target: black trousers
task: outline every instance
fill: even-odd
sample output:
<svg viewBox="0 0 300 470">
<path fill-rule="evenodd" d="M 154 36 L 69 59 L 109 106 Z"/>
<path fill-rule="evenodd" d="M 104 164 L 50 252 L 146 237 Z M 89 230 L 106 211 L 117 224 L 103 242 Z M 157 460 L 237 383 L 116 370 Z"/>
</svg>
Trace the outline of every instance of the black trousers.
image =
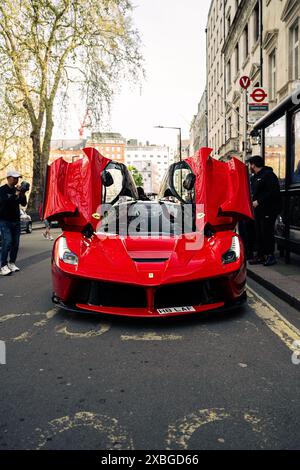
<svg viewBox="0 0 300 470">
<path fill-rule="evenodd" d="M 258 257 L 261 257 L 274 254 L 275 248 L 275 239 L 274 235 L 275 229 L 275 223 L 277 215 L 267 215 L 259 213 L 255 213 L 255 218 L 256 239 L 257 247 L 257 253 Z"/>
</svg>

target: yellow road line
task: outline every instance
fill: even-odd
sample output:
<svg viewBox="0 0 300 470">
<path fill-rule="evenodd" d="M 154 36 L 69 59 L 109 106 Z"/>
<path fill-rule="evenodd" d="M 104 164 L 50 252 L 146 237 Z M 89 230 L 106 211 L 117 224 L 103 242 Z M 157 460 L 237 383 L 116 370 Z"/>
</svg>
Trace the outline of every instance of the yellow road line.
<svg viewBox="0 0 300 470">
<path fill-rule="evenodd" d="M 166 341 L 181 340 L 183 336 L 175 335 L 168 335 L 164 334 L 160 335 L 156 333 L 152 332 L 151 332 L 140 335 L 121 335 L 121 340 L 124 341 L 132 340 L 137 341 Z"/>
<path fill-rule="evenodd" d="M 299 351 L 299 343 L 295 345 L 295 342 L 299 342 L 300 338 L 300 330 L 293 325 L 284 317 L 271 305 L 264 299 L 256 293 L 253 289 L 248 286 L 247 288 L 248 292 L 249 302 L 250 307 L 253 308 L 255 312 L 265 323 L 283 342 L 291 351 Z"/>
</svg>

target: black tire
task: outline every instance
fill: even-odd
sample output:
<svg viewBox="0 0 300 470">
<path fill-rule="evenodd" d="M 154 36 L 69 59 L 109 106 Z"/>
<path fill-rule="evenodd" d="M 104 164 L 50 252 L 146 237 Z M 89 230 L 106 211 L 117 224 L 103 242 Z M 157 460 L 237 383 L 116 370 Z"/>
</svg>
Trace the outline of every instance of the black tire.
<svg viewBox="0 0 300 470">
<path fill-rule="evenodd" d="M 26 229 L 26 233 L 30 233 L 28 234 L 32 233 L 32 224 L 30 221 L 27 225 Z"/>
</svg>

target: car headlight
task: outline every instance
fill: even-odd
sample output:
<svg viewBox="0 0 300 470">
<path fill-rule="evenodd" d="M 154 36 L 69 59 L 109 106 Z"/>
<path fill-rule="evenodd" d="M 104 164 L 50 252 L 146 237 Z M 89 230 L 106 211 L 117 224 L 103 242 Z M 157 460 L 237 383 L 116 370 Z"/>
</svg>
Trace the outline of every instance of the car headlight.
<svg viewBox="0 0 300 470">
<path fill-rule="evenodd" d="M 58 242 L 58 255 L 60 260 L 67 264 L 76 265 L 78 264 L 78 259 L 77 255 L 70 250 L 67 245 L 66 239 L 65 237 L 61 237 Z"/>
<path fill-rule="evenodd" d="M 228 264 L 234 262 L 238 260 L 240 256 L 240 244 L 239 239 L 237 236 L 233 236 L 232 241 L 231 247 L 222 255 L 222 260 L 223 264 Z"/>
</svg>

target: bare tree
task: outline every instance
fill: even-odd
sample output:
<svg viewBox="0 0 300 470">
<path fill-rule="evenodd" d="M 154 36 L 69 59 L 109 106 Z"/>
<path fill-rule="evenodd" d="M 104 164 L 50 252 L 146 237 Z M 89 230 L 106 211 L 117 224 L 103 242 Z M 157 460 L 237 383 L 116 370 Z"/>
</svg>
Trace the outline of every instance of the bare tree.
<svg viewBox="0 0 300 470">
<path fill-rule="evenodd" d="M 30 199 L 30 209 L 37 211 L 40 204 L 45 181 L 45 171 L 49 156 L 51 138 L 54 124 L 53 119 L 57 95 L 63 90 L 68 95 L 68 86 L 71 82 L 77 86 L 77 92 L 85 97 L 86 106 L 93 111 L 96 118 L 100 115 L 103 104 L 110 102 L 115 85 L 126 76 L 137 79 L 141 70 L 142 59 L 139 49 L 139 35 L 132 25 L 131 16 L 132 7 L 130 0 L 0 0 L 0 57 L 2 68 L 0 75 L 1 82 L 6 90 L 7 102 L 14 113 L 19 113 L 21 108 L 25 109 L 30 123 L 33 154 L 33 187 Z"/>
</svg>

